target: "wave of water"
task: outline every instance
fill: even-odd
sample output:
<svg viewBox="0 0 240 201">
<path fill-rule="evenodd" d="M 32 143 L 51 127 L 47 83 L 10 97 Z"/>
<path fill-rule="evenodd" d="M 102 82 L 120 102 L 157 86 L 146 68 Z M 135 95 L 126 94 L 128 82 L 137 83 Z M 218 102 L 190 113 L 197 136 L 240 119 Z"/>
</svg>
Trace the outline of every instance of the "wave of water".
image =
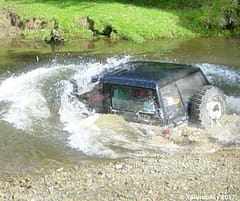
<svg viewBox="0 0 240 201">
<path fill-rule="evenodd" d="M 207 77 L 211 84 L 215 85 L 222 89 L 226 95 L 226 100 L 228 109 L 230 113 L 235 113 L 240 114 L 240 72 L 238 69 L 230 68 L 230 67 L 213 64 L 204 63 L 202 64 L 197 64 L 196 66 L 200 67 L 204 73 Z"/>
<path fill-rule="evenodd" d="M 52 128 L 56 128 L 55 132 L 59 135 L 67 135 L 66 139 L 66 145 L 87 155 L 115 158 L 121 156 L 121 152 L 127 152 L 129 156 L 131 153 L 143 155 L 145 150 L 152 150 L 157 148 L 166 150 L 168 149 L 183 150 L 180 146 L 169 144 L 166 145 L 167 141 L 163 141 L 163 143 L 157 144 L 146 143 L 146 137 L 128 125 L 115 118 L 101 120 L 103 117 L 99 114 L 92 113 L 89 117 L 87 117 L 90 112 L 83 103 L 80 102 L 72 93 L 74 89 L 71 80 L 76 80 L 79 87 L 79 93 L 84 93 L 92 89 L 94 85 L 90 82 L 92 77 L 106 70 L 119 67 L 119 65 L 128 61 L 133 58 L 128 56 L 120 58 L 111 57 L 103 61 L 88 61 L 80 60 L 74 63 L 65 65 L 53 63 L 48 65 L 37 66 L 36 68 L 21 74 L 2 79 L 0 83 L 0 120 L 9 124 L 16 128 L 33 135 L 37 133 L 39 135 L 53 135 Z M 204 71 L 211 83 L 215 84 L 226 90 L 231 89 L 228 93 L 227 100 L 229 107 L 235 112 L 240 113 L 240 96 L 239 92 L 240 82 L 239 76 L 240 72 L 230 68 L 208 64 L 196 64 Z M 107 121 L 111 121 L 110 125 L 104 126 Z M 96 122 L 101 121 L 100 127 Z M 112 128 L 113 124 L 116 127 Z"/>
<path fill-rule="evenodd" d="M 111 57 L 102 62 L 96 61 L 79 61 L 73 64 L 62 65 L 54 63 L 43 66 L 39 66 L 35 69 L 23 73 L 19 75 L 11 76 L 0 81 L 0 120 L 7 122 L 17 129 L 19 129 L 29 134 L 33 134 L 44 135 L 45 132 L 52 136 L 52 127 L 55 127 L 54 122 L 59 121 L 57 131 L 61 136 L 68 132 L 68 137 L 67 142 L 69 146 L 89 155 L 98 155 L 115 157 L 113 151 L 104 146 L 104 142 L 96 140 L 100 133 L 98 128 L 94 125 L 94 121 L 98 118 L 99 114 L 92 114 L 88 119 L 85 115 L 90 113 L 85 106 L 72 94 L 73 90 L 73 86 L 70 80 L 76 80 L 78 85 L 80 94 L 89 91 L 94 86 L 90 81 L 93 76 L 109 69 L 118 68 L 121 63 L 127 62 L 130 58 L 129 56 L 120 58 Z"/>
<path fill-rule="evenodd" d="M 37 120 L 37 119 L 41 120 L 49 116 L 50 112 L 46 104 L 46 100 L 41 93 L 39 86 L 40 82 L 44 79 L 51 76 L 57 69 L 56 67 L 51 69 L 45 68 L 39 68 L 35 70 L 28 73 L 17 76 L 18 77 L 13 76 L 3 81 L 0 86 L 0 101 L 8 104 L 1 108 L 2 109 L 1 114 L 1 119 L 2 119 L 14 125 L 18 129 L 27 130 L 31 130 L 32 124 L 33 119 Z"/>
<path fill-rule="evenodd" d="M 91 82 L 91 78 L 95 75 L 112 68 L 118 68 L 120 64 L 128 61 L 131 57 L 125 57 L 121 59 L 111 58 L 107 60 L 107 63 L 103 64 L 99 62 L 90 63 L 85 66 L 77 72 L 65 82 L 64 86 L 64 90 L 61 99 L 61 106 L 59 110 L 60 120 L 64 125 L 64 130 L 72 135 L 68 138 L 69 142 L 69 146 L 89 155 L 95 155 L 102 156 L 115 157 L 115 153 L 110 149 L 107 148 L 101 140 L 99 140 L 100 130 L 93 124 L 99 116 L 98 114 L 93 114 L 89 117 L 85 118 L 89 112 L 83 103 L 80 102 L 76 97 L 72 96 L 73 86 L 70 80 L 74 80 L 77 81 L 77 85 L 80 86 L 77 93 L 81 94 L 86 92 L 90 90 L 94 86 Z"/>
</svg>

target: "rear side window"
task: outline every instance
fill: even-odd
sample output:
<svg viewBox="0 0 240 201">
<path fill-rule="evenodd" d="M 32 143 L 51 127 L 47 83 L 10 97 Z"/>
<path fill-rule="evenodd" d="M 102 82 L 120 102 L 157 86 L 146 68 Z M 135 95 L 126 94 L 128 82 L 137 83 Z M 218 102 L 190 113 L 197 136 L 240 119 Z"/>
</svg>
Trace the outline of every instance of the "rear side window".
<svg viewBox="0 0 240 201">
<path fill-rule="evenodd" d="M 183 114 L 184 114 L 184 109 L 181 100 L 179 96 L 178 89 L 177 91 L 176 85 L 172 84 L 166 86 L 161 89 L 161 93 L 164 106 L 165 113 L 167 117 L 168 120 L 173 120 L 177 118 Z"/>
<path fill-rule="evenodd" d="M 204 85 L 206 84 L 206 81 L 202 74 L 199 72 L 190 75 L 176 82 L 177 86 L 181 93 L 184 104 L 187 105 L 190 99 L 194 93 L 198 90 Z"/>
<path fill-rule="evenodd" d="M 153 90 L 149 89 L 135 87 L 123 86 L 116 85 L 112 86 L 112 96 L 111 94 L 112 100 L 112 108 L 115 109 L 123 111 L 136 112 L 141 111 L 145 113 L 155 113 L 155 108 L 154 95 Z"/>
</svg>

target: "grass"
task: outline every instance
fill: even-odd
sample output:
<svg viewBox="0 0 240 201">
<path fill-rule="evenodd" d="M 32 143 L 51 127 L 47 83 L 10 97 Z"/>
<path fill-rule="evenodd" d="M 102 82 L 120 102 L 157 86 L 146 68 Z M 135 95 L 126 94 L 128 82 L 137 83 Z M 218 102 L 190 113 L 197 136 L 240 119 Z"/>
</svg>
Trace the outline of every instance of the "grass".
<svg viewBox="0 0 240 201">
<path fill-rule="evenodd" d="M 198 6 L 199 0 L 186 1 L 176 0 L 168 1 L 164 0 L 160 1 L 152 0 L 145 0 L 141 1 L 133 0 L 132 1 L 116 0 L 103 1 L 73 0 L 66 1 L 62 0 L 14 0 L 16 1 L 10 0 L 8 1 L 0 0 L 0 6 L 12 6 L 14 12 L 21 16 L 26 20 L 35 17 L 39 17 L 43 19 L 54 19 L 57 21 L 59 30 L 64 36 L 67 39 L 79 37 L 80 38 L 89 38 L 93 37 L 93 33 L 90 31 L 77 26 L 77 21 L 82 17 L 89 16 L 95 23 L 95 29 L 101 32 L 106 24 L 110 24 L 117 32 L 113 38 L 129 40 L 135 42 L 142 42 L 151 39 L 185 37 L 194 36 L 205 33 L 205 32 L 202 28 L 201 20 L 202 10 L 198 8 L 193 8 L 193 6 Z M 36 31 L 28 31 L 23 32 L 25 37 L 33 39 L 43 39 L 49 37 L 50 30 Z M 178 8 L 180 4 L 182 8 Z M 183 7 L 188 5 L 188 8 Z"/>
</svg>

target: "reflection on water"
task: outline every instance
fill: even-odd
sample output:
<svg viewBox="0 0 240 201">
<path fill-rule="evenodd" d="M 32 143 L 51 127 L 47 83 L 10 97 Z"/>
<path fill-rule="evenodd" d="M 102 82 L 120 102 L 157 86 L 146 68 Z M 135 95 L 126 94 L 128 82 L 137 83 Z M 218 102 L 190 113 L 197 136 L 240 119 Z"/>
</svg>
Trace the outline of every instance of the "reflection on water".
<svg viewBox="0 0 240 201">
<path fill-rule="evenodd" d="M 240 38 L 201 38 L 199 39 L 191 39 L 183 41 L 178 47 L 178 48 L 174 50 L 169 53 L 170 60 L 175 60 L 181 63 L 207 63 L 227 66 L 230 67 L 236 67 L 240 68 L 240 59 L 239 55 L 240 51 Z"/>
<path fill-rule="evenodd" d="M 236 67 L 240 67 L 240 59 L 239 55 L 240 49 L 240 38 L 223 38 L 200 38 L 178 39 L 167 39 L 155 41 L 149 41 L 144 44 L 135 44 L 125 41 L 112 41 L 108 39 L 91 41 L 87 40 L 80 40 L 69 42 L 63 45 L 54 46 L 54 47 L 42 42 L 37 42 L 13 40 L 4 40 L 0 41 L 0 74 L 9 70 L 12 72 L 21 66 L 23 68 L 30 64 L 40 62 L 45 62 L 53 59 L 57 56 L 58 62 L 68 62 L 69 58 L 73 59 L 80 56 L 92 57 L 100 59 L 111 56 L 122 55 L 133 55 L 138 58 L 154 60 L 169 61 L 183 63 L 209 63 Z"/>
<path fill-rule="evenodd" d="M 82 93 L 89 90 L 93 87 L 89 82 L 92 76 L 110 68 L 117 68 L 120 63 L 138 59 L 152 60 L 173 61 L 184 63 L 191 63 L 200 67 L 211 82 L 224 90 L 227 95 L 227 101 L 232 113 L 240 113 L 239 102 L 240 68 L 240 39 L 214 38 L 203 38 L 199 39 L 186 39 L 153 41 L 143 45 L 124 42 L 112 42 L 108 40 L 90 41 L 75 41 L 62 46 L 57 46 L 54 50 L 48 45 L 40 43 L 28 43 L 17 41 L 11 45 L 0 43 L 0 50 L 0 163 L 1 171 L 23 169 L 24 165 L 30 167 L 36 163 L 46 160 L 56 160 L 61 161 L 76 160 L 103 157 L 112 158 L 148 155 L 157 151 L 179 151 L 196 149 L 210 151 L 216 148 L 209 140 L 203 131 L 195 129 L 183 128 L 184 132 L 190 133 L 188 141 L 200 140 L 204 146 L 186 146 L 186 140 L 180 132 L 170 141 L 159 136 L 142 133 L 119 117 L 94 114 L 88 119 L 85 118 L 85 113 L 89 112 L 85 106 L 72 96 L 72 85 L 70 81 L 73 78 L 78 81 L 78 86 L 81 86 Z M 230 135 L 231 143 L 239 143 L 239 138 Z"/>
</svg>

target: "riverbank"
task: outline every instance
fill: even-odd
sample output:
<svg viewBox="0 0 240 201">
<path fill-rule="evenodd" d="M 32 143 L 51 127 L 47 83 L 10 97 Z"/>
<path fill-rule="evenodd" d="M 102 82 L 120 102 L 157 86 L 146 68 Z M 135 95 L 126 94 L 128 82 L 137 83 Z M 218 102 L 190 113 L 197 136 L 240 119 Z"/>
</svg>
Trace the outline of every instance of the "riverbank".
<svg viewBox="0 0 240 201">
<path fill-rule="evenodd" d="M 217 36 L 222 35 L 239 35 L 240 31 L 239 12 L 239 1 L 230 2 L 226 0 L 222 1 L 205 2 L 199 3 L 199 1 L 182 1 L 176 0 L 170 1 L 133 1 L 119 0 L 94 2 L 90 1 L 71 1 L 67 2 L 63 1 L 35 1 L 31 0 L 23 1 L 8 1 L 0 0 L 0 7 L 4 7 L 12 10 L 7 17 L 15 28 L 19 30 L 19 35 L 27 39 L 42 40 L 50 41 L 50 31 L 55 28 L 62 39 L 67 40 L 74 38 L 92 38 L 107 37 L 118 40 L 127 40 L 135 42 L 143 42 L 147 40 L 162 38 L 172 38 L 211 35 Z M 1 31 L 9 29 L 9 26 L 1 25 Z"/>
<path fill-rule="evenodd" d="M 55 200 L 66 200 L 70 201 L 85 200 L 152 200 L 156 201 L 163 200 L 167 201 L 171 200 L 231 200 L 236 201 L 240 199 L 240 189 L 239 185 L 240 181 L 240 149 L 225 149 L 213 153 L 206 153 L 200 154 L 188 153 L 166 154 L 159 154 L 146 158 L 132 158 L 114 161 L 82 162 L 70 165 L 56 164 L 48 165 L 44 167 L 36 168 L 31 173 L 17 174 L 0 174 L 0 200 L 8 201 L 19 200 Z"/>
</svg>

